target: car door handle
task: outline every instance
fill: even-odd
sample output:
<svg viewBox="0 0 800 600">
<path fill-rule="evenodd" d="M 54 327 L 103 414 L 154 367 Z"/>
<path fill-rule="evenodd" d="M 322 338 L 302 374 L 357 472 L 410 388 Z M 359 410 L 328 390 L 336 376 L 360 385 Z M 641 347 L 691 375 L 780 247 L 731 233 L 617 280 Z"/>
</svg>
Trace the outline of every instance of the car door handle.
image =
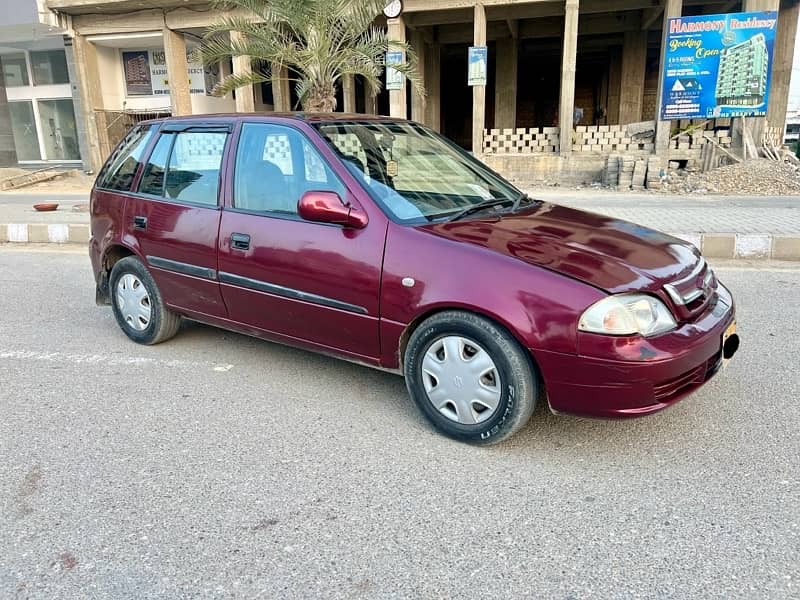
<svg viewBox="0 0 800 600">
<path fill-rule="evenodd" d="M 231 233 L 231 245 L 232 249 L 243 250 L 248 250 L 250 247 L 250 236 L 246 234 L 236 233 Z"/>
<path fill-rule="evenodd" d="M 147 218 L 143 216 L 135 216 L 133 220 L 134 228 L 143 230 L 147 228 Z"/>
</svg>

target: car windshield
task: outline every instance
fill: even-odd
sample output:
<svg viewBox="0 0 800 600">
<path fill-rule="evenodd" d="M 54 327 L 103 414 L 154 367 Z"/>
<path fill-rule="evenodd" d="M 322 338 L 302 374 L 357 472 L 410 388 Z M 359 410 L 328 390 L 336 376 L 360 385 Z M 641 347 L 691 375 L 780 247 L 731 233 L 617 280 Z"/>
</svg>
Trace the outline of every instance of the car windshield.
<svg viewBox="0 0 800 600">
<path fill-rule="evenodd" d="M 317 124 L 318 131 L 342 159 L 347 168 L 361 181 L 372 196 L 395 220 L 409 225 L 453 218 L 474 206 L 485 204 L 487 209 L 510 207 L 521 193 L 478 161 L 431 130 L 413 123 L 397 122 L 364 121 L 327 123 Z"/>
</svg>

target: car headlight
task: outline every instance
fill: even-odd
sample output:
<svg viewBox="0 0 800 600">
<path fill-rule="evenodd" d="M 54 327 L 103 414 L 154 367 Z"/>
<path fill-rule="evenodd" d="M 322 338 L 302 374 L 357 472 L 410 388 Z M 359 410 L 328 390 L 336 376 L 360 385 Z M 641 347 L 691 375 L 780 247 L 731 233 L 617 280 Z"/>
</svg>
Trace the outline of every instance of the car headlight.
<svg viewBox="0 0 800 600">
<path fill-rule="evenodd" d="M 658 299 L 652 296 L 644 294 L 623 294 L 608 297 L 593 304 L 582 315 L 579 322 L 579 330 L 588 332 L 612 335 L 632 335 L 638 333 L 644 336 L 653 336 L 676 328 L 676 322 L 668 308 Z"/>
</svg>

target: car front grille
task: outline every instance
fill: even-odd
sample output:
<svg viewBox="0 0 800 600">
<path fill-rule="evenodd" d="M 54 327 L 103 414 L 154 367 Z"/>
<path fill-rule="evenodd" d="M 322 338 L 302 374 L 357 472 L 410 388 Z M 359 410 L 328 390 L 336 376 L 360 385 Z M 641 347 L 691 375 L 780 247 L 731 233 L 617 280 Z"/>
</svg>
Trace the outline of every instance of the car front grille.
<svg viewBox="0 0 800 600">
<path fill-rule="evenodd" d="M 676 310 L 677 316 L 682 320 L 686 320 L 696 315 L 706 307 L 713 296 L 717 286 L 717 282 L 713 272 L 704 259 L 701 260 L 688 276 L 672 282 L 663 286 L 666 293 L 671 300 Z"/>
</svg>

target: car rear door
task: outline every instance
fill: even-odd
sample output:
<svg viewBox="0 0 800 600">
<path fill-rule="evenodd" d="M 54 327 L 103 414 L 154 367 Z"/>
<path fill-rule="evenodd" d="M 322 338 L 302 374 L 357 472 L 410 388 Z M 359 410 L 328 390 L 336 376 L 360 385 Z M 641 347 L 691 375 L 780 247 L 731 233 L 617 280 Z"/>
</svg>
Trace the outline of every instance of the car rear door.
<svg viewBox="0 0 800 600">
<path fill-rule="evenodd" d="M 134 191 L 128 197 L 125 210 L 126 239 L 144 258 L 167 304 L 183 311 L 223 318 L 227 316 L 217 278 L 217 251 L 220 216 L 219 193 L 224 152 L 230 136 L 231 124 L 216 122 L 210 124 L 178 121 L 166 123 L 161 129 Z"/>
<path fill-rule="evenodd" d="M 344 352 L 373 363 L 380 356 L 379 337 L 379 297 L 382 262 L 387 222 L 386 218 L 373 212 L 366 227 L 359 230 L 305 221 L 297 214 L 297 202 L 306 191 L 333 191 L 345 199 L 351 194 L 342 179 L 329 164 L 332 154 L 324 148 L 316 148 L 305 134 L 293 126 L 261 122 L 244 122 L 240 128 L 228 199 L 222 214 L 219 242 L 219 272 L 222 294 L 233 320 L 288 337 Z"/>
</svg>

